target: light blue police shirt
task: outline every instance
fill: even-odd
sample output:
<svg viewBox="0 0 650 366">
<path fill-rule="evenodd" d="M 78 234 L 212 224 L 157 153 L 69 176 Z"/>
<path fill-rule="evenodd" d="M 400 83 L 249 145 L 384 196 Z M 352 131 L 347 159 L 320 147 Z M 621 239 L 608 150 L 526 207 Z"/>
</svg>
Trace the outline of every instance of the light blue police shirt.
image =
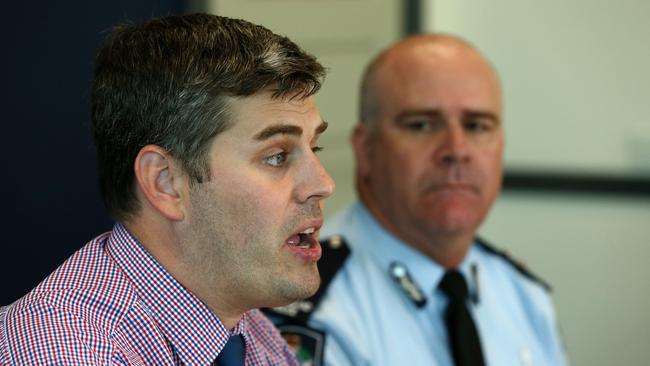
<svg viewBox="0 0 650 366">
<path fill-rule="evenodd" d="M 350 248 L 351 254 L 334 278 L 322 300 L 310 318 L 309 326 L 326 331 L 325 364 L 335 366 L 360 365 L 428 365 L 453 366 L 443 315 L 447 300 L 437 287 L 444 273 L 441 266 L 388 233 L 373 218 L 362 204 L 357 203 L 329 221 L 322 231 L 322 238 L 335 234 L 342 236 Z M 529 366 L 552 365 L 566 365 L 567 361 L 557 328 L 555 313 L 547 290 L 539 283 L 523 275 L 506 260 L 478 245 L 473 245 L 459 268 L 468 283 L 470 293 L 476 297 L 467 302 L 476 324 L 487 364 L 496 366 L 519 365 Z M 419 308 L 390 275 L 391 263 L 402 263 L 426 299 L 426 304 Z"/>
</svg>

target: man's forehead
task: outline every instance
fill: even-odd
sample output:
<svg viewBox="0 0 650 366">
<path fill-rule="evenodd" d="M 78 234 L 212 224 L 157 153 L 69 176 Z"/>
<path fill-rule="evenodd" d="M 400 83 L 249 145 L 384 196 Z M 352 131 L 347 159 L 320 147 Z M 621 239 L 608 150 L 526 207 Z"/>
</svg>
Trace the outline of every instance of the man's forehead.
<svg viewBox="0 0 650 366">
<path fill-rule="evenodd" d="M 234 133 L 257 140 L 263 140 L 270 136 L 279 133 L 283 135 L 300 135 L 304 128 L 310 135 L 324 123 L 316 106 L 312 96 L 305 98 L 296 98 L 274 97 L 270 91 L 266 93 L 259 93 L 249 96 L 231 98 L 229 102 L 230 128 Z"/>
<path fill-rule="evenodd" d="M 490 78 L 476 72 L 449 72 L 436 74 L 428 73 L 426 69 L 421 72 L 414 72 L 406 74 L 395 74 L 387 78 L 384 83 L 378 84 L 381 105 L 393 105 L 412 104 L 416 106 L 421 105 L 430 105 L 445 104 L 453 101 L 457 103 L 473 105 L 485 105 L 485 107 L 496 108 L 500 105 L 500 90 L 498 85 Z"/>
<path fill-rule="evenodd" d="M 233 118 L 243 114 L 244 115 L 252 111 L 265 112 L 269 113 L 283 111 L 283 110 L 294 111 L 302 109 L 307 110 L 314 107 L 313 97 L 311 96 L 304 98 L 294 98 L 283 96 L 274 96 L 273 90 L 265 90 L 251 95 L 241 96 L 230 96 L 225 99 L 230 113 Z"/>
</svg>

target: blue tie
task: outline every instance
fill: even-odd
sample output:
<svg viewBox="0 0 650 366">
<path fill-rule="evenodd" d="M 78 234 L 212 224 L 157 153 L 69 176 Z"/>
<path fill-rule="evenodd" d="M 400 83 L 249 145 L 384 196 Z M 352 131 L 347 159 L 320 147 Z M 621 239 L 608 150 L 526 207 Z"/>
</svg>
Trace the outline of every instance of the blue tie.
<svg viewBox="0 0 650 366">
<path fill-rule="evenodd" d="M 230 337 L 222 350 L 217 357 L 216 364 L 220 366 L 244 366 L 245 354 L 245 343 L 242 335 L 238 334 Z"/>
</svg>

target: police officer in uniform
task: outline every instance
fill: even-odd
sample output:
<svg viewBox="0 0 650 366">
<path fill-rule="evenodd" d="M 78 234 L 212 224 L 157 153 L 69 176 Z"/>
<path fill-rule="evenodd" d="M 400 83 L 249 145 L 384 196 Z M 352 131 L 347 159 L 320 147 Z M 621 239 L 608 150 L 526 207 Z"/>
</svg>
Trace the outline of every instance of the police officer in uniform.
<svg viewBox="0 0 650 366">
<path fill-rule="evenodd" d="M 568 362 L 558 333 L 556 317 L 547 286 L 507 256 L 477 237 L 476 233 L 501 189 L 504 139 L 500 83 L 491 65 L 467 42 L 451 35 L 431 34 L 406 38 L 380 53 L 367 67 L 362 83 L 360 123 L 354 129 L 352 139 L 357 164 L 356 181 L 360 201 L 328 222 L 322 232 L 324 254 L 319 266 L 323 280 L 319 291 L 312 299 L 268 311 L 286 336 L 292 338 L 304 364 L 319 365 L 564 365 Z"/>
</svg>

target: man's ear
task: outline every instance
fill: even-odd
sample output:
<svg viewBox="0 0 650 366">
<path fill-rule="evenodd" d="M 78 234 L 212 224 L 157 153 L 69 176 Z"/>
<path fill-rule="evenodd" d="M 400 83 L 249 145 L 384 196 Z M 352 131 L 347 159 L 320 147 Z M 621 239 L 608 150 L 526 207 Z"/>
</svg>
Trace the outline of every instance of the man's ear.
<svg viewBox="0 0 650 366">
<path fill-rule="evenodd" d="M 134 168 L 136 180 L 139 188 L 146 199 L 160 214 L 173 221 L 179 221 L 184 219 L 185 215 L 183 203 L 183 192 L 185 192 L 187 178 L 179 164 L 166 150 L 156 145 L 146 145 L 139 152 L 135 160 Z"/>
<path fill-rule="evenodd" d="M 353 147 L 356 159 L 356 165 L 357 175 L 363 177 L 367 176 L 370 172 L 370 155 L 371 133 L 370 128 L 366 123 L 360 122 L 354 128 L 351 135 L 351 143 Z"/>
</svg>

